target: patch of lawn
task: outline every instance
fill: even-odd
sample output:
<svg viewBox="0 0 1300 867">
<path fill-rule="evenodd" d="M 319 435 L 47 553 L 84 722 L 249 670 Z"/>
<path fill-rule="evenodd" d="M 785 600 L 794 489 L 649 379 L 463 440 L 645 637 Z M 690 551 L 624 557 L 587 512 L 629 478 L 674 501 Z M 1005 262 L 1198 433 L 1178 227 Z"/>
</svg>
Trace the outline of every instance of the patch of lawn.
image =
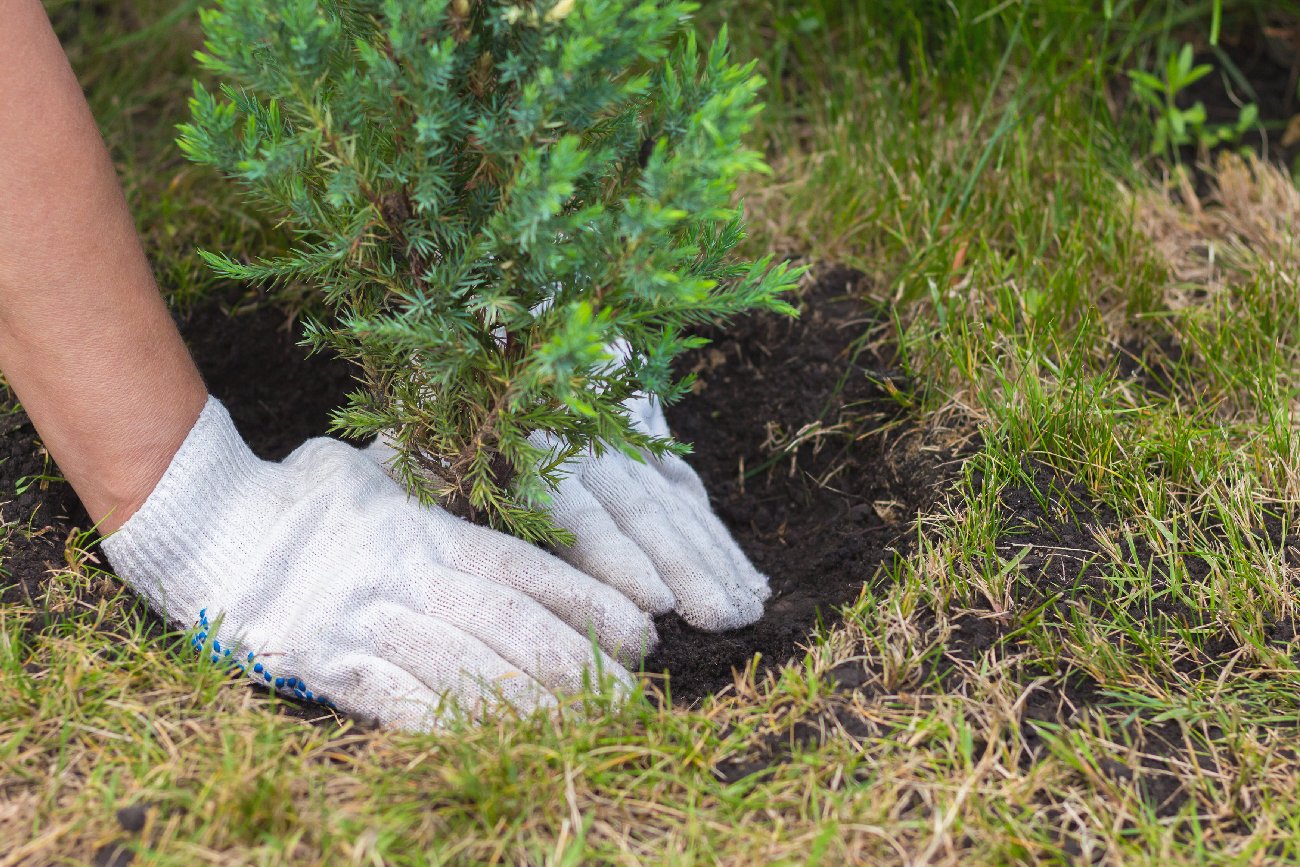
<svg viewBox="0 0 1300 867">
<path fill-rule="evenodd" d="M 1294 9 L 1259 3 L 938 3 L 730 0 L 705 9 L 707 27 L 728 20 L 739 52 L 758 57 L 772 84 L 760 139 L 775 169 L 746 189 L 753 247 L 861 270 L 852 289 L 867 310 L 856 347 L 892 356 L 902 375 L 881 385 L 919 430 L 970 445 L 937 504 L 910 528 L 910 553 L 862 576 L 863 594 L 784 668 L 740 671 L 730 689 L 686 708 L 651 699 L 613 708 L 596 696 L 577 697 L 559 718 L 508 719 L 421 737 L 369 729 L 228 681 L 120 592 L 75 535 L 40 597 L 0 603 L 0 864 L 80 861 L 121 846 L 145 863 L 712 862 L 740 863 L 1279 862 L 1300 858 L 1299 533 L 1300 298 L 1295 283 L 1300 195 L 1286 173 L 1254 159 L 1226 156 L 1193 178 L 1146 159 L 1149 126 L 1115 88 L 1124 67 L 1151 68 L 1169 47 L 1207 38 L 1216 15 L 1224 35 Z M 192 251 L 201 246 L 261 252 L 282 240 L 240 211 L 225 183 L 182 162 L 169 141 L 183 112 L 196 34 L 187 3 L 85 4 L 49 3 L 105 131 L 163 283 L 184 304 L 213 289 Z M 0 569 L 44 525 L 6 507 Z M 845 447 L 882 432 L 843 418 L 817 441 Z M 774 468 L 797 471 L 789 439 L 773 438 Z M 845 355 L 845 377 L 867 375 Z"/>
</svg>

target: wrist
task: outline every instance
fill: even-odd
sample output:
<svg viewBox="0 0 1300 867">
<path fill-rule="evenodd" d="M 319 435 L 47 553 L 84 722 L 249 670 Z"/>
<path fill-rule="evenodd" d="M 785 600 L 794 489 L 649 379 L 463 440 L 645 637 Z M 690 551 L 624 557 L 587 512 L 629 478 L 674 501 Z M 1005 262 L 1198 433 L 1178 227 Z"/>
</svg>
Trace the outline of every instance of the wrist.
<svg viewBox="0 0 1300 867">
<path fill-rule="evenodd" d="M 151 601 L 156 609 L 181 622 L 195 614 L 199 602 L 221 598 L 232 544 L 237 547 L 265 528 L 249 518 L 250 503 L 264 503 L 286 488 L 287 478 L 277 478 L 277 465 L 262 462 L 249 450 L 220 401 L 209 397 L 192 427 L 150 491 L 102 542 L 105 553 L 120 576 Z"/>
<path fill-rule="evenodd" d="M 98 437 L 86 436 L 64 438 L 72 445 L 62 450 L 71 453 L 68 457 L 59 456 L 60 463 L 95 525 L 102 534 L 113 533 L 126 523 L 143 507 L 167 472 L 186 439 L 196 426 L 208 399 L 205 391 L 200 394 L 189 394 L 181 401 L 161 407 L 158 413 L 135 420 L 134 431 L 109 432 Z"/>
<path fill-rule="evenodd" d="M 156 345 L 110 327 L 100 334 L 74 340 L 51 327 L 49 336 L 42 340 L 19 327 L 7 323 L 0 310 L 0 371 L 39 433 L 40 441 L 101 531 L 115 531 L 147 499 L 198 418 L 207 398 L 207 390 L 168 318 L 164 323 L 147 322 L 134 329 L 146 333 L 164 331 Z"/>
</svg>

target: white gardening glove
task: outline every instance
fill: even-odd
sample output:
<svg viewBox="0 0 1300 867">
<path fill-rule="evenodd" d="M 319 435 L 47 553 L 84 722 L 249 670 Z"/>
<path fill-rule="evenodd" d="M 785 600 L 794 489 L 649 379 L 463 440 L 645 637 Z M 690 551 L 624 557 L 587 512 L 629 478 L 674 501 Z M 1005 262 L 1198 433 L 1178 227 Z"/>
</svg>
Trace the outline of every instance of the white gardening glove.
<svg viewBox="0 0 1300 867">
<path fill-rule="evenodd" d="M 764 601 L 771 596 L 767 577 L 756 570 L 709 505 L 707 492 L 696 473 L 678 456 L 646 457 L 644 464 L 614 451 L 598 458 L 586 453 L 563 466 L 566 474 L 553 495 L 549 512 L 558 526 L 575 534 L 575 545 L 556 549 L 557 556 L 627 597 L 650 615 L 676 611 L 688 624 L 707 631 L 723 631 L 749 625 L 761 617 Z M 657 403 L 643 396 L 627 403 L 632 422 L 643 431 L 659 437 L 668 437 L 668 425 Z M 381 437 L 366 450 L 376 462 L 388 467 L 395 450 Z M 552 436 L 538 432 L 529 439 L 538 448 L 550 448 L 556 443 Z"/>
<path fill-rule="evenodd" d="M 623 668 L 590 645 L 589 628 L 605 650 L 628 661 L 638 659 L 655 641 L 650 619 L 623 595 L 531 545 L 416 503 L 362 451 L 332 439 L 312 439 L 281 463 L 262 462 L 249 451 L 220 402 L 211 399 L 148 501 L 102 546 L 121 577 L 171 621 L 185 626 L 198 622 L 197 647 L 209 640 L 213 661 L 238 667 L 269 686 L 389 724 L 418 729 L 434 726 L 442 697 L 451 697 L 472 711 L 501 697 L 522 710 L 552 701 L 552 694 L 580 690 L 584 672 L 598 667 L 626 683 L 631 679 Z"/>
<path fill-rule="evenodd" d="M 764 601 L 771 596 L 767 577 L 756 570 L 709 505 L 707 492 L 696 473 L 678 455 L 659 459 L 647 456 L 643 464 L 613 450 L 598 458 L 587 454 L 564 466 L 568 474 L 555 493 L 550 511 L 557 524 L 576 535 L 576 545 L 556 551 L 558 556 L 623 593 L 652 615 L 674 610 L 690 625 L 709 631 L 735 629 L 752 623 L 761 617 Z M 626 404 L 634 425 L 659 438 L 670 434 L 659 403 L 642 396 Z M 548 440 L 535 433 L 533 443 L 545 447 Z"/>
</svg>

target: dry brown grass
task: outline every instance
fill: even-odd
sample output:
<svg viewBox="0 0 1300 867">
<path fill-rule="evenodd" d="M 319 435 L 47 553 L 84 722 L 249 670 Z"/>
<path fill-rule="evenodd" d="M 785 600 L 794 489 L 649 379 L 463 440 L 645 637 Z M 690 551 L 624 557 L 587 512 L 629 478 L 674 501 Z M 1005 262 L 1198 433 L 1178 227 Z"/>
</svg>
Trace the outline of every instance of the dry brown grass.
<svg viewBox="0 0 1300 867">
<path fill-rule="evenodd" d="M 1172 279 L 1165 285 L 1164 298 L 1170 310 L 1207 304 L 1207 295 L 1220 293 L 1228 285 L 1261 270 L 1295 288 L 1294 275 L 1300 251 L 1297 247 L 1297 222 L 1300 218 L 1300 193 L 1290 175 L 1276 165 L 1260 160 L 1255 154 L 1221 153 L 1204 181 L 1209 191 L 1198 196 L 1189 171 L 1173 172 L 1163 187 L 1147 186 L 1131 192 L 1137 228 L 1148 238 L 1169 269 Z"/>
</svg>

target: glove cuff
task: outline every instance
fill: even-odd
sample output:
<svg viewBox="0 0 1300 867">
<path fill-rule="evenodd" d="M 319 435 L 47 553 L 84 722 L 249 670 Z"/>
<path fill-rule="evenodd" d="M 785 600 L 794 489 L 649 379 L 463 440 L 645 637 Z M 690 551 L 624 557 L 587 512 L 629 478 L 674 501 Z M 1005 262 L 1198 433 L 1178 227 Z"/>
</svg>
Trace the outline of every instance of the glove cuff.
<svg viewBox="0 0 1300 867">
<path fill-rule="evenodd" d="M 198 616 L 200 601 L 221 598 L 223 587 L 213 585 L 244 559 L 239 549 L 243 534 L 236 531 L 252 490 L 265 498 L 269 493 L 263 477 L 275 467 L 257 458 L 247 446 L 222 403 L 210 396 L 198 419 L 145 503 L 118 531 L 102 540 L 102 547 L 120 577 L 168 618 L 185 625 Z"/>
</svg>

